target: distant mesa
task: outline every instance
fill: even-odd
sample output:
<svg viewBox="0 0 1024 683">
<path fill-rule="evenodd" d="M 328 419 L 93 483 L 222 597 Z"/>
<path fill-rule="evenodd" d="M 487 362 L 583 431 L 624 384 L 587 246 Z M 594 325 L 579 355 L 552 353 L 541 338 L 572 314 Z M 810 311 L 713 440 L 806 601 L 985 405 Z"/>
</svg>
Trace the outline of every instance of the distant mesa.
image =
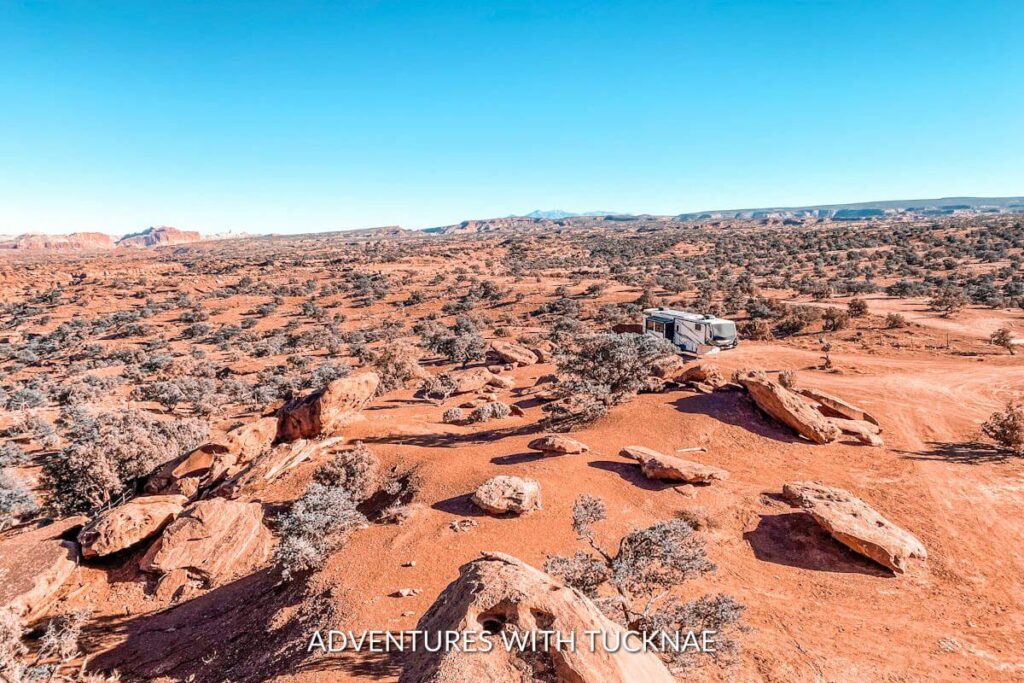
<svg viewBox="0 0 1024 683">
<path fill-rule="evenodd" d="M 82 232 L 64 235 L 26 234 L 8 238 L 0 243 L 0 247 L 10 249 L 64 251 L 103 250 L 115 248 L 115 239 L 106 234 L 95 232 Z"/>
<path fill-rule="evenodd" d="M 151 227 L 138 233 L 126 235 L 116 242 L 118 247 L 138 247 L 143 248 L 196 242 L 202 240 L 202 236 L 197 231 L 185 231 L 169 226 L 161 226 L 157 227 Z"/>
<path fill-rule="evenodd" d="M 126 235 L 119 239 L 100 232 L 81 232 L 64 235 L 29 234 L 0 238 L 0 249 L 54 251 L 92 251 L 111 250 L 118 247 L 147 248 L 196 242 L 205 238 L 197 231 L 186 231 L 168 226 L 149 227 L 141 232 Z"/>
</svg>

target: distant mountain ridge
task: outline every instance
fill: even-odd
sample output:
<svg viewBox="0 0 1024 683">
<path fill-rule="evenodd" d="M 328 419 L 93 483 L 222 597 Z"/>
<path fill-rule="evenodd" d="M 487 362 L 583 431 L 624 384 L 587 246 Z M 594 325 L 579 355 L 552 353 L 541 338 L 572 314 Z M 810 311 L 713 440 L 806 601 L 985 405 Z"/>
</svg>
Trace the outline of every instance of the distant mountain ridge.
<svg viewBox="0 0 1024 683">
<path fill-rule="evenodd" d="M 786 218 L 814 217 L 841 220 L 855 220 L 898 213 L 911 213 L 925 215 L 947 215 L 959 212 L 997 213 L 1001 212 L 1024 213 L 1024 196 L 1011 197 L 951 197 L 934 199 L 888 200 L 839 204 L 831 204 L 785 207 L 770 207 L 746 209 L 734 209 L 696 212 L 679 214 L 676 218 L 683 220 L 722 219 L 752 219 L 778 217 Z"/>
<path fill-rule="evenodd" d="M 527 214 L 520 216 L 509 216 L 512 218 L 525 218 L 555 220 L 573 217 L 588 217 L 612 215 L 619 215 L 618 212 L 598 211 L 594 211 L 579 213 L 569 212 L 558 209 L 552 210 L 535 210 Z"/>
</svg>

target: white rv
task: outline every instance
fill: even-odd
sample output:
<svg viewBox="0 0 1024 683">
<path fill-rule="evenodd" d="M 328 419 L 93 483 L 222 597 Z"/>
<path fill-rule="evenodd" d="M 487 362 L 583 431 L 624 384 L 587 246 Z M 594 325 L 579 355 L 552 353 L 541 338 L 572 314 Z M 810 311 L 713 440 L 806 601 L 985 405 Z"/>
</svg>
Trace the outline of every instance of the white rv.
<svg viewBox="0 0 1024 683">
<path fill-rule="evenodd" d="M 704 315 L 660 307 L 644 310 L 643 328 L 645 334 L 666 338 L 684 352 L 697 355 L 715 354 L 721 350 L 734 348 L 739 344 L 735 322 L 708 315 Z"/>
</svg>

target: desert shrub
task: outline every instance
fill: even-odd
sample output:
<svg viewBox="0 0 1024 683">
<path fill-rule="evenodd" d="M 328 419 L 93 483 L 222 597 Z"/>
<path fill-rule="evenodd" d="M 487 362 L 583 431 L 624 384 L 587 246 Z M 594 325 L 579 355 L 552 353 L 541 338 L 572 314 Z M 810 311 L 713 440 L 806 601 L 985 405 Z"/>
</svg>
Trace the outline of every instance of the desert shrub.
<svg viewBox="0 0 1024 683">
<path fill-rule="evenodd" d="M 793 389 L 796 385 L 796 377 L 794 371 L 786 369 L 779 372 L 778 379 L 779 384 L 788 389 Z"/>
<path fill-rule="evenodd" d="M 0 470 L 0 531 L 16 523 L 21 519 L 35 513 L 38 508 L 33 494 L 23 482 L 14 476 Z"/>
<path fill-rule="evenodd" d="M 941 313 L 943 317 L 947 317 L 960 310 L 966 305 L 967 301 L 963 291 L 958 287 L 952 285 L 948 285 L 935 293 L 928 303 L 930 309 Z"/>
<path fill-rule="evenodd" d="M 5 679 L 13 682 L 22 680 L 23 668 L 18 659 L 29 651 L 22 642 L 23 627 L 19 618 L 12 608 L 0 608 L 0 673 Z"/>
<path fill-rule="evenodd" d="M 81 631 L 91 616 L 91 610 L 85 609 L 80 609 L 59 614 L 50 620 L 40 642 L 40 656 L 46 658 L 54 658 L 60 663 L 65 663 L 73 659 L 80 654 L 81 649 L 80 645 Z"/>
<path fill-rule="evenodd" d="M 349 366 L 345 364 L 327 362 L 314 369 L 308 376 L 303 379 L 302 384 L 304 388 L 320 387 L 326 385 L 335 380 L 348 376 L 351 370 Z"/>
<path fill-rule="evenodd" d="M 886 315 L 886 327 L 892 329 L 901 328 L 907 326 L 907 320 L 902 314 L 891 312 Z"/>
<path fill-rule="evenodd" d="M 842 330 L 849 326 L 850 318 L 850 314 L 847 312 L 835 307 L 827 307 L 823 314 L 823 329 L 828 332 Z"/>
<path fill-rule="evenodd" d="M 198 446 L 206 439 L 208 428 L 206 424 L 193 419 L 159 421 L 143 411 L 129 410 L 116 413 L 105 413 L 96 417 L 92 423 L 70 429 L 72 443 L 43 462 L 41 484 L 49 493 L 48 507 L 60 515 L 92 510 L 107 503 L 118 495 L 131 493 L 142 478 L 163 463 Z"/>
<path fill-rule="evenodd" d="M 486 342 L 478 331 L 475 321 L 470 316 L 462 315 L 457 318 L 455 325 L 450 329 L 433 320 L 422 321 L 414 327 L 414 331 L 420 335 L 424 347 L 454 363 L 459 363 L 464 367 L 470 362 L 483 359 L 486 353 Z"/>
<path fill-rule="evenodd" d="M 847 305 L 847 309 L 849 316 L 854 318 L 866 316 L 869 311 L 867 302 L 859 298 L 852 298 Z"/>
<path fill-rule="evenodd" d="M 1024 455 L 1024 405 L 1011 403 L 1002 411 L 994 413 L 982 426 L 982 432 L 1001 447 L 1016 455 Z"/>
<path fill-rule="evenodd" d="M 32 388 L 21 388 L 10 395 L 7 402 L 7 410 L 13 411 L 34 408 L 42 406 L 46 404 L 46 396 L 44 392 L 40 390 Z"/>
<path fill-rule="evenodd" d="M 721 630 L 738 622 L 743 607 L 730 598 L 722 596 L 708 597 L 685 604 L 673 591 L 675 587 L 689 579 L 714 571 L 715 567 L 707 558 L 703 542 L 695 530 L 698 526 L 684 519 L 673 519 L 632 531 L 620 540 L 615 550 L 608 550 L 598 540 L 592 527 L 606 518 L 606 507 L 601 499 L 584 493 L 574 502 L 572 524 L 577 537 L 591 549 L 576 552 L 572 557 L 548 556 L 544 569 L 593 599 L 602 610 L 631 630 L 670 633 L 701 629 L 704 624 L 717 624 L 716 642 L 732 644 Z M 681 665 L 689 664 L 694 654 L 666 653 L 666 657 Z"/>
<path fill-rule="evenodd" d="M 353 531 L 366 522 L 366 517 L 356 509 L 356 502 L 349 491 L 341 486 L 328 486 L 315 481 L 279 520 L 277 526 L 281 539 L 275 550 L 275 557 L 285 580 L 289 580 L 297 574 L 318 569 L 323 566 L 330 554 L 343 545 Z"/>
<path fill-rule="evenodd" d="M 492 401 L 479 406 L 470 413 L 468 420 L 473 423 L 485 422 L 494 419 L 502 419 L 508 417 L 511 413 L 511 409 L 507 404 L 497 401 Z"/>
<path fill-rule="evenodd" d="M 406 343 L 388 343 L 378 351 L 367 350 L 369 361 L 380 378 L 377 396 L 406 386 L 414 379 L 420 376 L 422 372 L 418 363 L 418 356 L 415 348 Z"/>
<path fill-rule="evenodd" d="M 453 377 L 447 373 L 440 374 L 426 378 L 421 385 L 420 390 L 423 396 L 441 401 L 445 400 L 454 394 L 458 387 L 457 383 Z"/>
<path fill-rule="evenodd" d="M 361 502 L 374 493 L 381 483 L 380 462 L 370 449 L 361 442 L 356 442 L 352 448 L 337 453 L 329 460 L 320 465 L 314 473 L 314 481 L 329 487 L 339 487 L 347 491 L 356 502 Z"/>
<path fill-rule="evenodd" d="M 665 339 L 649 335 L 604 333 L 588 335 L 580 338 L 575 349 L 559 353 L 556 357 L 559 372 L 576 380 L 578 389 L 589 389 L 596 394 L 605 394 L 613 404 L 638 391 L 651 375 L 653 363 L 663 357 L 675 353 L 674 347 Z"/>
<path fill-rule="evenodd" d="M 184 376 L 163 381 L 159 381 L 139 386 L 134 390 L 133 395 L 139 400 L 155 401 L 161 404 L 166 410 L 173 411 L 179 404 L 188 403 L 195 414 L 208 415 L 213 413 L 222 402 L 222 397 L 217 396 L 216 383 L 211 379 L 189 376 Z"/>
<path fill-rule="evenodd" d="M 22 448 L 12 441 L 5 440 L 0 443 L 0 468 L 17 466 L 25 463 L 29 458 Z"/>
<path fill-rule="evenodd" d="M 1013 333 L 1009 327 L 1003 326 L 998 329 L 991 334 L 989 340 L 991 344 L 1005 349 L 1013 356 L 1015 352 L 1015 348 Z"/>
<path fill-rule="evenodd" d="M 442 421 L 447 424 L 454 424 L 462 421 L 464 417 L 463 410 L 457 407 L 453 407 L 444 411 L 442 418 Z"/>
<path fill-rule="evenodd" d="M 745 321 L 738 326 L 738 331 L 741 336 L 748 339 L 758 341 L 765 341 L 771 339 L 772 335 L 772 331 L 771 324 L 766 319 L 756 319 L 754 320 Z"/>
<path fill-rule="evenodd" d="M 802 331 L 807 327 L 807 322 L 798 316 L 792 315 L 788 315 L 778 321 L 772 329 L 772 331 L 776 337 L 781 338 L 789 337 Z"/>
</svg>

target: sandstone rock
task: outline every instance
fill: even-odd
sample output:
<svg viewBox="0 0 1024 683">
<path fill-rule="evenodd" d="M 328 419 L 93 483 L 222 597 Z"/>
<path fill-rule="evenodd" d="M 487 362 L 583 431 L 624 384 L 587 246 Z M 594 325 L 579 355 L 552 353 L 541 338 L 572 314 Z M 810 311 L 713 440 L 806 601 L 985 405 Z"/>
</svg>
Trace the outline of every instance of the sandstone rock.
<svg viewBox="0 0 1024 683">
<path fill-rule="evenodd" d="M 472 502 L 486 512 L 499 515 L 506 513 L 522 514 L 532 512 L 541 508 L 540 484 L 536 480 L 511 476 L 500 475 L 490 479 L 480 486 L 472 496 Z"/>
<path fill-rule="evenodd" d="M 291 401 L 280 409 L 277 436 L 277 440 L 284 441 L 333 435 L 353 418 L 373 397 L 379 384 L 379 376 L 373 372 L 365 372 L 331 381 L 327 386 L 304 397 Z"/>
<path fill-rule="evenodd" d="M 218 482 L 231 468 L 246 464 L 269 448 L 276 435 L 278 422 L 277 417 L 265 417 L 232 429 L 224 437 L 206 444 L 183 456 L 165 465 L 147 481 L 145 489 L 148 493 L 181 494 L 191 497 L 202 486 L 210 486 Z"/>
<path fill-rule="evenodd" d="M 480 367 L 457 371 L 453 371 L 449 374 L 455 382 L 456 388 L 454 394 L 460 394 L 478 391 L 488 385 L 496 375 L 486 368 Z"/>
<path fill-rule="evenodd" d="M 686 362 L 678 355 L 672 354 L 661 357 L 651 364 L 651 374 L 656 377 L 664 379 L 672 378 L 682 373 L 685 369 Z"/>
<path fill-rule="evenodd" d="M 128 548 L 155 535 L 175 518 L 187 503 L 188 499 L 182 495 L 155 495 L 135 498 L 124 504 L 101 513 L 98 517 L 85 526 L 77 537 L 84 557 L 93 557 L 108 555 Z"/>
<path fill-rule="evenodd" d="M 255 460 L 243 469 L 228 472 L 234 476 L 216 491 L 220 494 L 232 498 L 244 494 L 251 495 L 256 494 L 268 484 L 305 461 L 321 457 L 344 442 L 342 436 L 318 440 L 301 439 L 293 442 L 279 444 Z"/>
<path fill-rule="evenodd" d="M 757 373 L 750 373 L 740 378 L 740 382 L 746 388 L 755 404 L 767 414 L 815 443 L 822 444 L 834 441 L 840 437 L 840 430 L 819 412 L 796 394 L 776 383 L 768 380 Z"/>
<path fill-rule="evenodd" d="M 495 375 L 489 379 L 488 384 L 493 387 L 501 389 L 511 389 L 515 387 L 515 380 L 513 377 L 501 375 Z"/>
<path fill-rule="evenodd" d="M 820 404 L 818 409 L 826 416 L 851 420 L 868 422 L 877 426 L 878 422 L 873 416 L 863 409 L 840 398 L 815 389 L 801 388 L 798 393 Z"/>
<path fill-rule="evenodd" d="M 853 550 L 898 573 L 903 573 L 907 568 L 909 558 L 927 558 L 927 551 L 915 536 L 892 523 L 864 502 L 844 489 L 826 486 L 817 482 L 795 482 L 785 484 L 783 488 L 784 496 L 803 508 L 827 531 L 837 540 Z"/>
<path fill-rule="evenodd" d="M 699 364 L 687 368 L 680 373 L 671 378 L 676 382 L 681 384 L 692 383 L 707 386 L 713 388 L 718 388 L 726 384 L 726 380 L 719 369 L 718 366 L 712 363 L 698 363 Z"/>
<path fill-rule="evenodd" d="M 22 532 L 0 544 L 0 609 L 6 608 L 11 610 L 18 616 L 26 619 L 41 613 L 77 566 L 79 551 L 77 544 L 61 538 L 88 520 L 84 517 L 78 516 L 43 527 Z"/>
<path fill-rule="evenodd" d="M 858 420 L 852 420 L 837 418 L 828 418 L 830 422 L 836 426 L 845 434 L 854 436 L 863 443 L 876 447 L 880 447 L 884 446 L 884 442 L 880 435 L 881 430 L 877 425 L 870 422 Z"/>
<path fill-rule="evenodd" d="M 530 441 L 527 446 L 529 449 L 543 452 L 547 454 L 577 454 L 589 451 L 589 447 L 581 442 L 561 435 L 548 435 Z"/>
<path fill-rule="evenodd" d="M 578 645 L 587 643 L 585 632 L 604 632 L 611 641 L 624 638 L 624 629 L 604 615 L 590 600 L 553 577 L 505 554 L 485 552 L 482 557 L 462 566 L 459 577 L 446 588 L 419 621 L 416 629 L 434 634 L 448 632 L 495 633 L 505 628 L 521 631 L 555 630 L 565 634 L 574 633 Z M 467 681 L 515 681 L 540 680 L 523 674 L 523 659 L 537 658 L 550 676 L 542 679 L 570 683 L 673 683 L 675 679 L 656 655 L 649 652 L 608 651 L 602 647 L 550 648 L 548 652 L 522 653 L 497 645 L 488 652 L 469 652 L 443 648 L 435 653 L 421 647 L 408 656 L 399 683 L 453 683 Z"/>
<path fill-rule="evenodd" d="M 725 470 L 669 455 L 641 446 L 628 446 L 620 450 L 620 455 L 638 461 L 644 475 L 648 478 L 677 481 L 682 481 L 688 483 L 710 483 L 717 480 L 723 480 L 729 478 L 729 473 Z"/>
<path fill-rule="evenodd" d="M 507 363 L 513 363 L 523 366 L 533 365 L 538 362 L 538 357 L 528 348 L 513 343 L 497 340 L 491 341 L 491 350 L 498 358 Z"/>
<path fill-rule="evenodd" d="M 260 504 L 214 498 L 194 503 L 183 511 L 164 531 L 139 563 L 143 571 L 165 574 L 183 568 L 209 585 L 232 577 L 246 574 L 269 557 L 272 544 L 271 534 L 263 524 L 263 512 Z"/>
</svg>

